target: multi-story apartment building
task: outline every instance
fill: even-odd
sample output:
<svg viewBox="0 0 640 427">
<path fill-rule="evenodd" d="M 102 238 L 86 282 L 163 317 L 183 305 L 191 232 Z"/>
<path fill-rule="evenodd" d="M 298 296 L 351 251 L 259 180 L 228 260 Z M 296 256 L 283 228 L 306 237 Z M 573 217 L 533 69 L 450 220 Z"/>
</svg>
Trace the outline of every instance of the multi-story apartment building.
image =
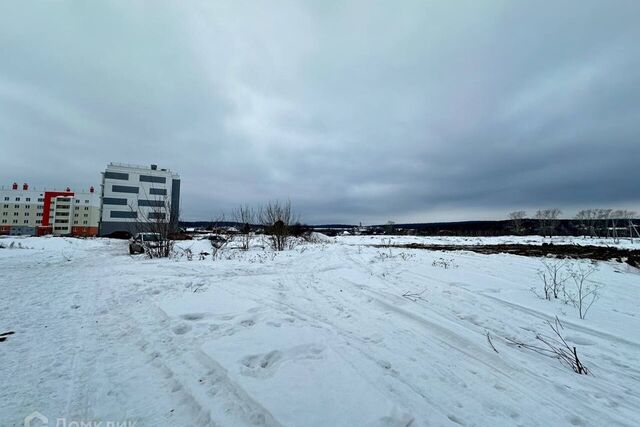
<svg viewBox="0 0 640 427">
<path fill-rule="evenodd" d="M 116 163 L 110 163 L 102 175 L 100 235 L 105 236 L 117 232 L 133 233 L 144 230 L 146 225 L 153 223 L 165 223 L 177 227 L 179 214 L 180 192 L 180 180 L 179 175 L 167 169 L 159 169 L 155 164 L 149 167 Z"/>
<path fill-rule="evenodd" d="M 0 234 L 21 235 L 42 235 L 51 234 L 58 235 L 95 236 L 98 232 L 98 224 L 100 216 L 100 198 L 92 186 L 88 191 L 73 191 L 69 188 L 63 191 L 30 189 L 27 183 L 24 183 L 21 190 L 16 182 L 9 188 L 0 187 Z"/>
</svg>

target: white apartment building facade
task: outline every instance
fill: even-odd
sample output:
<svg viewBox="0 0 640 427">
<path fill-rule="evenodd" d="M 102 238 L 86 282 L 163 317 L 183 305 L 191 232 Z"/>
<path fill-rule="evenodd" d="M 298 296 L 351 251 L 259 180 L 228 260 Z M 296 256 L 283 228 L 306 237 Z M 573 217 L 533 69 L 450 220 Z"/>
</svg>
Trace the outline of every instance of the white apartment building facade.
<svg viewBox="0 0 640 427">
<path fill-rule="evenodd" d="M 101 197 L 101 214 L 99 228 L 99 235 L 106 236 L 116 233 L 133 233 L 145 230 L 145 224 L 156 222 L 165 222 L 177 227 L 179 214 L 180 192 L 180 176 L 168 169 L 159 169 L 155 164 L 148 167 L 118 163 L 110 163 L 102 174 Z"/>
<path fill-rule="evenodd" d="M 98 226 L 100 215 L 100 198 L 92 186 L 88 191 L 74 191 L 67 187 L 64 191 L 30 189 L 28 184 L 23 184 L 21 188 L 14 182 L 11 186 L 0 188 L 0 234 L 11 235 L 43 235 L 52 234 L 57 235 L 94 236 L 98 234 Z"/>
</svg>

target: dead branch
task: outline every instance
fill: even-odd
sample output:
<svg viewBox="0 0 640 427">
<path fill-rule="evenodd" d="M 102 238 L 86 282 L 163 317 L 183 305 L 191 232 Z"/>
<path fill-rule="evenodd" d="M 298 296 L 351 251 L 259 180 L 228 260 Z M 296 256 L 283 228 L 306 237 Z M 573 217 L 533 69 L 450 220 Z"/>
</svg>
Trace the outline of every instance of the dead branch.
<svg viewBox="0 0 640 427">
<path fill-rule="evenodd" d="M 500 353 L 499 352 L 494 345 L 491 339 L 489 332 L 487 331 L 486 335 L 487 339 L 487 340 L 489 344 L 496 353 Z"/>
<path fill-rule="evenodd" d="M 589 375 L 590 371 L 584 366 L 578 357 L 576 347 L 569 345 L 562 335 L 563 326 L 556 315 L 554 322 L 546 321 L 554 334 L 550 336 L 542 334 L 536 334 L 536 339 L 543 345 L 536 345 L 527 343 L 511 338 L 505 338 L 510 344 L 515 345 L 520 348 L 524 348 L 545 356 L 557 359 L 563 364 L 569 367 L 575 372 L 582 375 Z"/>
<path fill-rule="evenodd" d="M 426 290 L 427 289 L 424 289 L 420 292 L 413 292 L 407 291 L 401 296 L 415 302 L 419 299 L 423 299 L 422 296 Z"/>
</svg>

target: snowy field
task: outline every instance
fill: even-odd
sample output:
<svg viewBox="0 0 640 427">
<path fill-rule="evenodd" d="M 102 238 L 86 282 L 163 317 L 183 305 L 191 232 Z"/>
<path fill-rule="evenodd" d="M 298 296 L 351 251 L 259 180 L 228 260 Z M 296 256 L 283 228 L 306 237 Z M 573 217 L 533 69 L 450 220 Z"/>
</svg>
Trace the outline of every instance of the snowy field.
<svg viewBox="0 0 640 427">
<path fill-rule="evenodd" d="M 597 238 L 562 236 L 547 237 L 535 236 L 507 236 L 485 237 L 442 236 L 352 236 L 340 236 L 336 238 L 336 241 L 347 244 L 375 244 L 386 243 L 390 241 L 394 244 L 406 244 L 417 243 L 427 245 L 480 245 L 513 244 L 540 245 L 544 243 L 559 245 L 573 244 L 574 245 L 587 245 L 611 247 L 615 247 L 625 249 L 640 249 L 640 239 L 621 238 L 617 240 L 610 238 Z"/>
<path fill-rule="evenodd" d="M 636 426 L 640 417 L 640 272 L 624 264 L 601 262 L 591 279 L 603 285 L 601 296 L 582 321 L 573 306 L 538 298 L 530 288 L 542 289 L 537 272 L 542 266 L 540 259 L 516 256 L 369 247 L 376 239 L 353 236 L 306 244 L 278 254 L 255 247 L 248 252 L 229 250 L 219 260 L 200 260 L 198 254 L 209 242 L 180 242 L 195 253 L 192 262 L 186 258 L 152 260 L 127 254 L 127 241 L 54 238 L 2 238 L 0 243 L 14 247 L 0 250 L 0 332 L 16 331 L 0 343 L 0 426 L 23 426 L 23 419 L 35 410 L 48 417 L 50 427 L 60 419 L 70 422 L 128 422 L 143 426 Z M 578 375 L 559 361 L 507 343 L 506 337 L 534 344 L 536 333 L 550 333 L 547 322 L 557 315 L 564 324 L 564 335 L 593 375 Z M 396 242 L 447 243 L 480 241 L 474 238 L 402 238 Z"/>
</svg>

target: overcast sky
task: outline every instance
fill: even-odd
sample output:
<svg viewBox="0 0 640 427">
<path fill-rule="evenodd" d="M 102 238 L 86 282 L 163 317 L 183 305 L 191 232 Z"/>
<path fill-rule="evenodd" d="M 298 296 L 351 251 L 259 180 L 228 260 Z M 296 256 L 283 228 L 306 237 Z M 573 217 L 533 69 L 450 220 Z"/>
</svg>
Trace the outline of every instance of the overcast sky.
<svg viewBox="0 0 640 427">
<path fill-rule="evenodd" d="M 640 1 L 436 1 L 318 1 L 30 2 L 0 1 L 0 185 L 27 182 L 38 187 L 99 186 L 101 172 L 110 161 L 164 166 L 181 174 L 183 220 L 208 220 L 241 203 L 258 205 L 270 199 L 289 199 L 307 223 L 503 219 L 510 210 L 560 207 L 570 216 L 580 207 L 640 208 Z"/>
</svg>

